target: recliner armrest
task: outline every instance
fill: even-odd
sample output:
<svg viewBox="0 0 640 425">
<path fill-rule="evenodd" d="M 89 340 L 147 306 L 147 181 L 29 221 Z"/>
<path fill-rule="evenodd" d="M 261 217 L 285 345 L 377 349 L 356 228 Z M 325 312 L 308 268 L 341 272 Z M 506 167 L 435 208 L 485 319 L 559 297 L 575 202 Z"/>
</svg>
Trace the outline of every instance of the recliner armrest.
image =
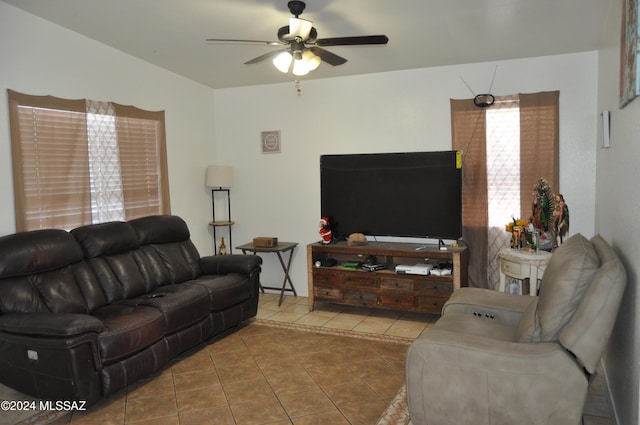
<svg viewBox="0 0 640 425">
<path fill-rule="evenodd" d="M 537 297 L 513 295 L 482 288 L 477 288 L 466 287 L 456 290 L 445 304 L 442 311 L 442 315 L 453 313 L 459 313 L 494 319 L 510 325 L 518 325 L 526 309 L 533 303 L 537 303 Z"/>
<path fill-rule="evenodd" d="M 259 270 L 262 263 L 262 258 L 256 255 L 246 254 L 235 254 L 231 255 L 219 255 L 202 257 L 200 260 L 200 266 L 203 273 L 204 274 L 222 275 L 232 273 L 238 273 L 250 275 Z"/>
<path fill-rule="evenodd" d="M 24 335 L 50 337 L 65 337 L 84 334 L 88 332 L 99 333 L 104 330 L 104 326 L 102 322 L 95 317 L 85 314 L 51 313 L 12 313 L 0 315 L 0 331 L 6 332 L 19 335 Z"/>
</svg>

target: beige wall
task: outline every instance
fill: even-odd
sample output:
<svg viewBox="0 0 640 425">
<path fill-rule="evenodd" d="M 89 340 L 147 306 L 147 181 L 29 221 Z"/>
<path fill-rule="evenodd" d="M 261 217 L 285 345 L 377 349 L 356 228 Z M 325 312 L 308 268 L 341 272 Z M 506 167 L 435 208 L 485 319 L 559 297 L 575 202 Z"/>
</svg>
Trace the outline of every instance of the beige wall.
<svg viewBox="0 0 640 425">
<path fill-rule="evenodd" d="M 597 52 L 578 54 L 422 69 L 318 80 L 302 81 L 299 96 L 293 83 L 215 90 L 216 151 L 221 162 L 234 165 L 236 183 L 232 189 L 233 215 L 237 223 L 234 227 L 234 242 L 246 242 L 257 236 L 276 236 L 283 240 L 300 242 L 301 246 L 319 240 L 318 223 L 320 216 L 319 157 L 323 154 L 437 150 L 451 149 L 449 98 L 473 98 L 463 78 L 476 93 L 486 92 L 495 73 L 492 92 L 496 95 L 553 90 L 560 90 L 560 187 L 571 210 L 571 232 L 580 232 L 588 236 L 594 234 L 595 173 L 597 112 L 596 108 Z M 291 276 L 301 294 L 307 294 L 306 258 L 301 248 L 294 257 Z M 280 129 L 282 138 L 282 152 L 278 154 L 261 154 L 260 149 L 260 132 Z M 277 259 L 265 256 L 264 276 L 266 281 L 277 283 L 282 278 Z M 417 196 L 430 196 L 428 186 Z M 384 195 L 371 190 L 372 195 L 384 200 Z"/>
<path fill-rule="evenodd" d="M 0 115 L 0 235 L 15 232 L 15 227 L 7 94 L 6 89 L 37 95 L 52 95 L 64 98 L 84 98 L 128 104 L 150 110 L 165 110 L 168 159 L 172 212 L 181 216 L 189 223 L 195 245 L 202 251 L 212 252 L 212 243 L 208 223 L 211 218 L 211 195 L 204 185 L 204 172 L 206 165 L 215 161 L 213 138 L 214 130 L 211 118 L 214 114 L 213 93 L 209 88 L 147 63 L 0 2 Z"/>
<path fill-rule="evenodd" d="M 620 425 L 639 424 L 639 374 L 638 355 L 640 348 L 640 328 L 637 310 L 638 300 L 637 286 L 640 269 L 640 215 L 640 191 L 637 186 L 640 157 L 640 99 L 636 99 L 623 109 L 619 109 L 619 59 L 622 0 L 614 0 L 603 35 L 598 64 L 599 77 L 598 84 L 598 112 L 611 111 L 611 124 L 610 129 L 611 147 L 607 149 L 599 148 L 597 154 L 596 213 L 596 231 L 600 233 L 610 242 L 621 256 L 627 268 L 629 280 L 621 311 L 605 359 L 606 373 L 613 398 L 616 416 Z M 598 128 L 598 138 L 602 141 L 601 124 Z"/>
</svg>

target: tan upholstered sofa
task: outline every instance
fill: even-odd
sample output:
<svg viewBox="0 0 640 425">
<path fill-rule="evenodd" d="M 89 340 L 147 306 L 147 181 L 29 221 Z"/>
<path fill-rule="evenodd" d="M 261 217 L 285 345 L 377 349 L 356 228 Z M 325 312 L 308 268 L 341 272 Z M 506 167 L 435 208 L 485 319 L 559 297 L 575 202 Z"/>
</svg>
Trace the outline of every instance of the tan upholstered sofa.
<svg viewBox="0 0 640 425">
<path fill-rule="evenodd" d="M 576 425 L 581 423 L 581 417 L 589 383 L 606 348 L 618 311 L 626 283 L 626 274 L 622 264 L 607 242 L 599 235 L 589 240 L 577 233 L 555 251 L 545 271 L 538 297 L 510 295 L 480 288 L 463 288 L 455 292 L 444 307 L 442 315 L 433 328 L 417 339 L 409 349 L 407 361 L 407 396 L 413 425 Z"/>
</svg>

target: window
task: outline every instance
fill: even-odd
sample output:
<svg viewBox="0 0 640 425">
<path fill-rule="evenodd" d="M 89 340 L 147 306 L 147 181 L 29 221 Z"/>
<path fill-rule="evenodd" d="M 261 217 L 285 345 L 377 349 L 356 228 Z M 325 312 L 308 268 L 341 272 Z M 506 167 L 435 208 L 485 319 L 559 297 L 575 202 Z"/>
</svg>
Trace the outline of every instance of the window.
<svg viewBox="0 0 640 425">
<path fill-rule="evenodd" d="M 15 202 L 17 231 L 51 228 L 71 229 L 86 224 L 118 220 L 127 220 L 153 214 L 166 214 L 170 212 L 163 111 L 153 112 L 106 102 L 61 99 L 50 96 L 31 96 L 9 90 Z"/>
<path fill-rule="evenodd" d="M 471 286 L 496 287 L 500 275 L 496 258 L 498 251 L 508 244 L 509 239 L 504 229 L 505 224 L 514 217 L 527 219 L 531 214 L 533 185 L 543 176 L 558 194 L 559 158 L 558 150 L 559 128 L 559 91 L 541 93 L 497 97 L 494 105 L 488 108 L 477 107 L 472 100 L 451 100 L 452 134 L 452 148 L 463 151 L 463 238 L 470 247 L 469 278 Z"/>
</svg>

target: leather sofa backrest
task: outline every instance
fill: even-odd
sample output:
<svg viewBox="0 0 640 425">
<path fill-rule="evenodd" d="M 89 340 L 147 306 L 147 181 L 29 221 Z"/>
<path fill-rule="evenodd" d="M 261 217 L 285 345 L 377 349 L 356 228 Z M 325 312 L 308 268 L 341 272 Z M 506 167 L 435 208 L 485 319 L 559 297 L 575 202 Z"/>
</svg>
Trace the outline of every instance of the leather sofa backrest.
<svg viewBox="0 0 640 425">
<path fill-rule="evenodd" d="M 590 240 L 598 254 L 602 264 L 598 270 L 571 320 L 560 333 L 559 340 L 564 347 L 575 355 L 579 362 L 591 373 L 595 372 L 598 363 L 605 350 L 618 314 L 619 307 L 623 296 L 627 280 L 625 269 L 620 260 L 608 243 L 599 234 Z"/>
<path fill-rule="evenodd" d="M 575 234 L 568 239 L 559 247 L 554 252 L 545 270 L 540 288 L 536 312 L 538 324 L 540 328 L 540 341 L 557 341 L 560 333 L 563 328 L 571 319 L 574 313 L 580 304 L 600 265 L 600 260 L 594 247 L 582 234 Z"/>
<path fill-rule="evenodd" d="M 74 229 L 70 232 L 79 242 L 90 266 L 94 271 L 102 287 L 108 303 L 120 300 L 133 298 L 152 291 L 157 285 L 155 281 L 147 282 L 143 276 L 137 259 L 139 247 L 136 233 L 129 223 L 123 222 L 110 222 L 88 225 Z"/>
<path fill-rule="evenodd" d="M 168 215 L 159 215 L 135 219 L 129 222 L 136 232 L 141 252 L 144 256 L 143 274 L 151 276 L 162 276 L 159 285 L 181 283 L 199 277 L 202 273 L 200 266 L 200 256 L 196 248 L 190 239 L 190 232 L 185 222 L 180 217 Z"/>
<path fill-rule="evenodd" d="M 91 272 L 84 263 L 82 250 L 74 238 L 66 231 L 54 229 L 46 229 L 19 233 L 6 236 L 0 238 L 0 313 L 22 313 L 46 312 L 69 313 L 86 313 L 89 309 L 77 280 L 77 276 L 86 275 L 91 280 Z"/>
</svg>

